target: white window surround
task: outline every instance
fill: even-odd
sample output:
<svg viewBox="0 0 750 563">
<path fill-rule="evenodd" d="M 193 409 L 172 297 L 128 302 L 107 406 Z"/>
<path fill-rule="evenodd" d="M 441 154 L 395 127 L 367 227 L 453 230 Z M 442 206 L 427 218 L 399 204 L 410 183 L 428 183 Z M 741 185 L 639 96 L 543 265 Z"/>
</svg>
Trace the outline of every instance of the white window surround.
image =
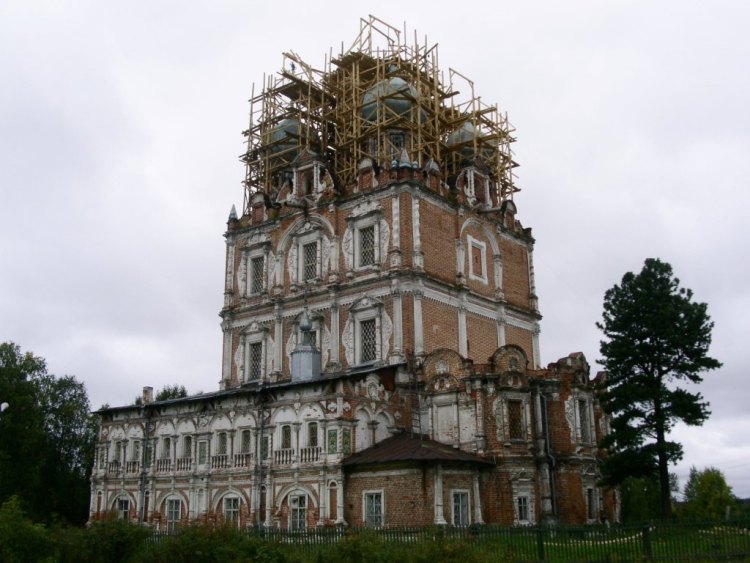
<svg viewBox="0 0 750 563">
<path fill-rule="evenodd" d="M 167 530 L 171 532 L 175 530 L 181 519 L 182 513 L 182 504 L 180 499 L 172 497 L 167 499 L 165 503 L 167 523 Z"/>
<path fill-rule="evenodd" d="M 242 248 L 242 257 L 239 269 L 239 284 L 240 294 L 245 297 L 250 297 L 260 295 L 268 291 L 270 268 L 274 260 L 270 241 L 255 241 Z M 254 284 L 255 274 L 253 260 L 259 258 L 263 258 L 263 270 L 261 274 L 261 288 L 254 288 Z"/>
<path fill-rule="evenodd" d="M 341 240 L 341 244 L 347 276 L 351 277 L 357 272 L 367 273 L 380 271 L 387 258 L 390 235 L 390 229 L 378 202 L 364 201 L 355 207 L 347 218 L 348 223 Z M 373 246 L 374 260 L 372 264 L 362 264 L 362 246 L 361 241 L 362 229 L 373 227 Z"/>
<path fill-rule="evenodd" d="M 356 271 L 380 268 L 383 262 L 383 257 L 381 256 L 380 233 L 380 213 L 374 213 L 369 215 L 355 220 L 353 226 L 353 269 Z M 373 229 L 374 262 L 370 264 L 362 264 L 362 230 L 370 227 L 374 228 Z"/>
<path fill-rule="evenodd" d="M 247 383 L 254 381 L 261 381 L 271 372 L 272 354 L 270 332 L 269 328 L 253 322 L 244 332 L 241 337 L 240 345 L 242 349 L 242 353 L 241 358 L 242 362 L 242 382 Z M 260 377 L 256 378 L 252 378 L 252 357 L 251 344 L 262 344 L 261 365 L 261 370 Z"/>
<path fill-rule="evenodd" d="M 314 283 L 322 279 L 323 273 L 322 271 L 323 259 L 322 253 L 324 241 L 322 237 L 322 232 L 315 230 L 304 235 L 300 236 L 295 240 L 297 261 L 296 268 L 296 280 L 299 285 Z M 316 252 L 315 279 L 305 279 L 305 245 L 316 243 Z"/>
<path fill-rule="evenodd" d="M 469 279 L 481 282 L 485 284 L 488 284 L 487 267 L 487 246 L 486 242 L 480 240 L 474 239 L 471 235 L 467 235 L 467 251 Z M 481 264 L 481 271 L 477 273 L 474 269 L 474 263 L 473 256 L 475 251 L 480 252 Z"/>
<path fill-rule="evenodd" d="M 289 530 L 299 530 L 307 528 L 307 495 L 303 493 L 301 494 L 297 494 L 289 495 Z"/>
<path fill-rule="evenodd" d="M 471 508 L 471 495 L 469 489 L 451 489 L 450 493 L 451 505 L 451 523 L 455 526 L 467 526 L 472 523 L 471 518 L 472 513 Z M 456 514 L 456 495 L 460 496 L 466 500 L 466 510 L 465 514 Z"/>
<path fill-rule="evenodd" d="M 573 390 L 565 403 L 565 415 L 571 431 L 571 437 L 575 443 L 581 446 L 591 446 L 595 445 L 596 439 L 593 399 L 591 393 L 579 390 Z M 585 408 L 585 413 L 581 413 L 581 408 Z M 586 430 L 581 426 L 586 424 Z"/>
<path fill-rule="evenodd" d="M 389 342 L 393 328 L 392 323 L 385 310 L 384 304 L 377 299 L 366 296 L 354 302 L 349 310 L 349 316 L 342 332 L 342 341 L 344 345 L 346 361 L 349 365 L 378 364 L 383 362 L 388 355 L 389 349 Z M 375 359 L 367 362 L 362 362 L 362 322 L 375 319 Z"/>
<path fill-rule="evenodd" d="M 521 494 L 514 497 L 514 517 L 515 523 L 524 525 L 525 524 L 531 524 L 531 514 L 529 496 L 525 494 Z"/>
<path fill-rule="evenodd" d="M 521 406 L 522 424 L 524 431 L 524 436 L 523 441 L 527 442 L 532 440 L 531 424 L 530 399 L 529 393 L 519 392 L 502 392 L 495 402 L 495 414 L 498 421 L 497 427 L 498 439 L 501 443 L 509 444 L 520 440 L 515 439 L 511 440 L 510 431 L 509 401 L 521 401 Z"/>
<path fill-rule="evenodd" d="M 242 503 L 240 498 L 233 494 L 228 494 L 221 499 L 222 512 L 226 522 L 235 522 L 238 527 L 240 523 L 240 508 Z"/>
<path fill-rule="evenodd" d="M 362 493 L 362 524 L 369 527 L 382 527 L 385 523 L 385 497 L 383 489 L 377 489 L 373 490 L 364 490 Z M 379 509 L 379 514 L 375 512 L 367 514 L 375 508 Z M 372 518 L 378 518 L 379 515 L 379 522 L 376 523 L 372 521 Z M 379 500 L 379 506 L 373 504 Z"/>
</svg>

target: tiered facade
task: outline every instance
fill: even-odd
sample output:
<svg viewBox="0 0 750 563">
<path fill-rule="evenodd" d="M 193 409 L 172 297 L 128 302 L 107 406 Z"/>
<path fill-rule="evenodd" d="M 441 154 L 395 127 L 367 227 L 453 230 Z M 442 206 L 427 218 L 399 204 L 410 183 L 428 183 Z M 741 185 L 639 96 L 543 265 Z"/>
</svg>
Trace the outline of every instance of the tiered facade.
<svg viewBox="0 0 750 563">
<path fill-rule="evenodd" d="M 494 107 L 484 107 L 472 93 L 461 103 L 452 80 L 444 85 L 436 65 L 437 47 L 403 45 L 398 31 L 370 17 L 352 48 L 317 71 L 293 55 L 286 55 L 284 70 L 254 98 L 248 135 L 246 194 L 242 215 L 231 213 L 227 230 L 222 376 L 218 392 L 155 403 L 146 389 L 142 404 L 101 410 L 102 429 L 92 481 L 92 519 L 110 511 L 166 529 L 194 519 L 235 521 L 240 526 L 269 526 L 293 529 L 328 525 L 529 524 L 554 521 L 585 523 L 617 518 L 615 493 L 598 488 L 598 441 L 606 430 L 606 419 L 598 406 L 585 357 L 575 353 L 542 369 L 539 348 L 539 313 L 534 286 L 532 233 L 517 220 L 510 148 L 512 129 Z M 373 46 L 373 37 L 386 37 L 384 47 Z"/>
</svg>

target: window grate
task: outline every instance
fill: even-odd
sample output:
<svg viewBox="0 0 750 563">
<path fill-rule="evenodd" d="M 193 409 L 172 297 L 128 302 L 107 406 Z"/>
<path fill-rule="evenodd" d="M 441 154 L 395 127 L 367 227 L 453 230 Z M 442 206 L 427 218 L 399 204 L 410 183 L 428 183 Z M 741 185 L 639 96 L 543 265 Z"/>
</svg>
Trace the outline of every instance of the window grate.
<svg viewBox="0 0 750 563">
<path fill-rule="evenodd" d="M 383 524 L 383 518 L 382 493 L 365 493 L 365 522 L 368 527 L 381 527 Z"/>
<path fill-rule="evenodd" d="M 367 320 L 361 321 L 360 325 L 361 339 L 361 363 L 376 361 L 377 357 L 377 345 L 376 322 L 375 318 Z"/>
<path fill-rule="evenodd" d="M 317 241 L 303 245 L 303 277 L 304 281 L 314 280 L 317 276 Z"/>
<path fill-rule="evenodd" d="M 255 380 L 260 378 L 262 374 L 263 347 L 262 342 L 250 343 L 250 365 L 249 380 Z"/>
<path fill-rule="evenodd" d="M 308 447 L 318 447 L 318 426 L 316 422 L 310 422 L 308 425 Z"/>
<path fill-rule="evenodd" d="M 453 492 L 453 526 L 469 526 L 469 497 L 467 492 Z"/>
<path fill-rule="evenodd" d="M 360 237 L 360 266 L 369 266 L 375 264 L 375 230 L 374 226 L 369 226 L 364 228 L 360 229 L 359 233 Z"/>
<path fill-rule="evenodd" d="M 520 400 L 509 400 L 508 405 L 509 439 L 513 440 L 524 440 L 525 436 L 523 420 L 522 403 Z"/>
<path fill-rule="evenodd" d="M 264 279 L 264 257 L 257 257 L 251 259 L 251 292 L 256 294 L 262 292 L 264 288 L 263 277 Z"/>
</svg>

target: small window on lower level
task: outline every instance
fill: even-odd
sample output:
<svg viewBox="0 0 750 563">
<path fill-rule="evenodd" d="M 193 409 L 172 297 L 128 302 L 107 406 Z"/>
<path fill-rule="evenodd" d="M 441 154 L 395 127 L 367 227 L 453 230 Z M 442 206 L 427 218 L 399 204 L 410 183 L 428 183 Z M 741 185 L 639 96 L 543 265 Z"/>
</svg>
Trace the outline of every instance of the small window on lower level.
<svg viewBox="0 0 750 563">
<path fill-rule="evenodd" d="M 129 520 L 129 515 L 130 503 L 128 499 L 117 499 L 117 515 L 119 519 L 125 520 Z"/>
<path fill-rule="evenodd" d="M 306 501 L 307 497 L 304 495 L 294 495 L 289 497 L 290 513 L 290 518 L 289 527 L 293 530 L 301 530 L 307 528 L 306 519 L 306 509 L 307 505 Z"/>
<path fill-rule="evenodd" d="M 453 505 L 453 526 L 467 526 L 470 524 L 469 515 L 469 495 L 468 491 L 454 491 L 452 495 Z"/>
<path fill-rule="evenodd" d="M 181 517 L 181 501 L 178 499 L 167 499 L 167 530 L 170 532 L 174 532 L 179 524 Z"/>
<path fill-rule="evenodd" d="M 528 496 L 523 495 L 516 498 L 517 514 L 519 524 L 520 523 L 529 523 L 529 501 Z"/>
<path fill-rule="evenodd" d="M 376 492 L 364 492 L 364 522 L 367 527 L 382 527 L 384 522 L 383 497 L 382 491 Z"/>
</svg>

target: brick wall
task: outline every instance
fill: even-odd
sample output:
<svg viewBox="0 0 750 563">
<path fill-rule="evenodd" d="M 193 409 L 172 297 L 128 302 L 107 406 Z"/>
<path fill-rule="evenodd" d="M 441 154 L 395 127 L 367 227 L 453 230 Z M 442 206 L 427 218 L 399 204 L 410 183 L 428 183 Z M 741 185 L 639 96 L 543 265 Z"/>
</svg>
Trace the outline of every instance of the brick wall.
<svg viewBox="0 0 750 563">
<path fill-rule="evenodd" d="M 494 320 L 476 315 L 468 314 L 466 316 L 468 344 L 468 358 L 477 363 L 487 363 L 490 357 L 498 347 L 497 344 L 497 325 Z"/>
<path fill-rule="evenodd" d="M 425 352 L 428 353 L 440 348 L 458 349 L 458 328 L 457 309 L 428 299 L 422 298 L 422 313 L 424 328 L 424 334 Z"/>
</svg>

